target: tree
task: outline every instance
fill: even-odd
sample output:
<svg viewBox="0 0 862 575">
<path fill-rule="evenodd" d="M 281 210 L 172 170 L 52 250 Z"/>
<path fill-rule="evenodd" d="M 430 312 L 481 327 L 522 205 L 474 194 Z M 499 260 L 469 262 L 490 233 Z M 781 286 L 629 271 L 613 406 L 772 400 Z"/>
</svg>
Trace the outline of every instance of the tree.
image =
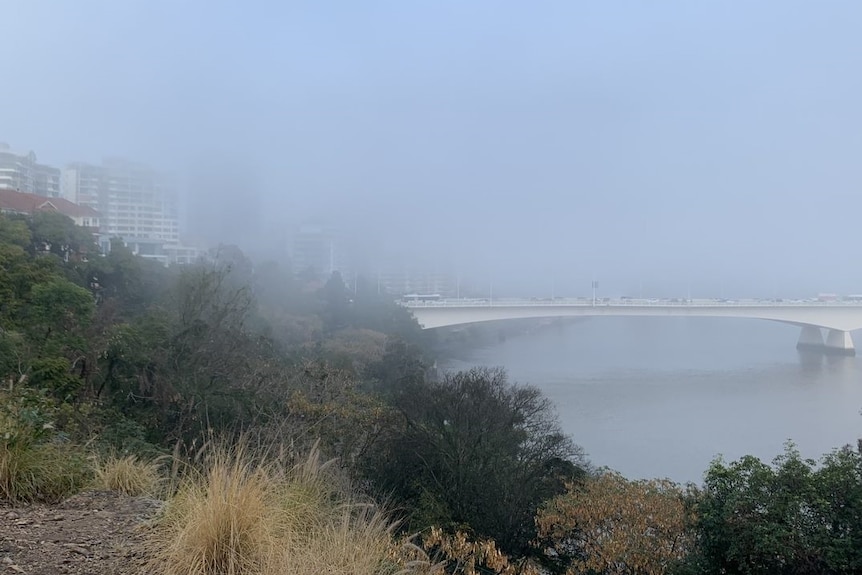
<svg viewBox="0 0 862 575">
<path fill-rule="evenodd" d="M 316 441 L 324 453 L 337 458 L 342 466 L 355 469 L 358 463 L 386 431 L 392 428 L 395 415 L 392 409 L 375 396 L 361 392 L 357 380 L 348 372 L 334 368 L 324 362 L 308 361 L 288 371 L 286 379 L 280 386 L 288 397 L 281 407 L 283 411 L 274 420 L 278 421 L 277 430 L 281 437 L 288 436 L 295 452 L 309 450 Z"/>
<path fill-rule="evenodd" d="M 413 512 L 409 524 L 413 530 L 436 524 L 449 529 L 465 528 L 478 537 L 493 538 L 506 553 L 522 556 L 531 552 L 531 544 L 536 534 L 534 516 L 541 502 L 564 491 L 565 484 L 583 476 L 585 463 L 580 451 L 560 429 L 550 403 L 536 388 L 508 384 L 504 370 L 478 368 L 447 375 L 438 383 L 422 379 L 405 381 L 403 387 L 391 391 L 391 401 L 402 417 L 401 425 L 390 434 L 375 457 L 369 459 L 369 476 L 382 494 L 391 494 Z"/>
<path fill-rule="evenodd" d="M 579 485 L 569 485 L 566 492 L 544 504 L 536 519 L 540 539 L 545 541 L 552 557 L 565 558 L 568 565 L 567 574 L 586 572 L 626 575 L 659 575 L 667 572 L 670 567 L 683 559 L 690 546 L 691 538 L 688 528 L 685 494 L 679 486 L 667 480 L 651 480 L 629 481 L 616 472 L 605 472 Z"/>
<path fill-rule="evenodd" d="M 119 316 L 125 319 L 142 315 L 163 298 L 177 275 L 173 270 L 167 269 L 155 261 L 136 256 L 117 238 L 111 240 L 111 250 L 105 257 L 93 258 L 88 263 L 86 282 L 88 286 L 94 293 L 98 302 L 110 302 L 116 306 Z"/>
<path fill-rule="evenodd" d="M 695 506 L 697 546 L 688 561 L 687 572 L 709 574 L 731 573 L 774 574 L 858 573 L 862 567 L 862 459 L 858 450 L 841 449 L 823 458 L 819 467 L 815 461 L 802 458 L 790 444 L 783 455 L 776 458 L 770 467 L 751 455 L 729 464 L 719 460 L 713 462 L 706 475 L 703 489 Z"/>
<path fill-rule="evenodd" d="M 321 351 L 329 361 L 356 373 L 361 373 L 368 365 L 379 362 L 385 353 L 386 335 L 382 333 L 366 329 L 347 328 L 334 333 L 321 345 Z"/>
<path fill-rule="evenodd" d="M 32 215 L 29 221 L 32 234 L 33 248 L 35 252 L 49 252 L 67 261 L 98 253 L 98 248 L 91 233 L 87 230 L 75 224 L 73 220 L 66 216 L 57 212 L 47 211 L 38 211 Z"/>
<path fill-rule="evenodd" d="M 34 339 L 44 346 L 51 344 L 55 350 L 60 351 L 70 348 L 81 350 L 85 345 L 81 337 L 82 331 L 91 321 L 95 307 L 93 297 L 89 291 L 62 278 L 54 278 L 49 281 L 34 285 L 29 296 L 28 319 L 28 330 Z"/>
<path fill-rule="evenodd" d="M 345 328 L 351 324 L 350 309 L 351 300 L 341 275 L 338 271 L 334 271 L 320 292 L 324 303 L 324 308 L 322 314 L 325 328 L 330 332 Z"/>
</svg>

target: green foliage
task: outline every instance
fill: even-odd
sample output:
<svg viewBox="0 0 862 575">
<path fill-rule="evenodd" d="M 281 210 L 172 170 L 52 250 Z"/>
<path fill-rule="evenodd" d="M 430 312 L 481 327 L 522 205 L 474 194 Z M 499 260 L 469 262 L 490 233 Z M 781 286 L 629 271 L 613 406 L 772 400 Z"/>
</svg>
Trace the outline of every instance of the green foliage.
<svg viewBox="0 0 862 575">
<path fill-rule="evenodd" d="M 18 332 L 5 330 L 0 326 L 0 383 L 10 388 L 25 378 L 27 366 L 26 363 L 26 358 L 29 354 L 27 344 L 23 335 Z"/>
<path fill-rule="evenodd" d="M 26 248 L 30 246 L 32 241 L 32 235 L 26 221 L 19 218 L 10 218 L 4 215 L 0 214 L 0 244 L 7 248 L 15 246 L 22 248 Z"/>
<path fill-rule="evenodd" d="M 87 277 L 88 286 L 94 293 L 98 302 L 115 302 L 119 314 L 125 319 L 129 319 L 139 317 L 149 312 L 153 306 L 166 296 L 175 278 L 174 272 L 161 266 L 157 262 L 144 259 L 136 256 L 118 240 L 112 240 L 109 254 L 105 257 L 93 258 L 88 262 Z"/>
<path fill-rule="evenodd" d="M 421 358 L 421 350 L 400 339 L 390 338 L 386 343 L 383 354 L 379 360 L 368 365 L 365 371 L 365 375 L 375 382 L 377 387 L 386 394 L 399 394 L 401 390 L 414 386 L 421 385 L 425 379 L 426 367 Z"/>
<path fill-rule="evenodd" d="M 56 212 L 46 211 L 38 211 L 29 218 L 29 226 L 32 236 L 32 245 L 35 253 L 50 253 L 61 258 L 65 261 L 72 259 L 77 259 L 98 253 L 98 248 L 91 233 L 85 229 L 78 226 L 68 217 Z"/>
<path fill-rule="evenodd" d="M 703 490 L 695 504 L 697 541 L 696 551 L 690 558 L 685 572 L 710 574 L 727 573 L 773 574 L 856 573 L 862 568 L 862 457 L 858 451 L 844 448 L 825 457 L 819 466 L 813 460 L 804 460 L 792 446 L 770 466 L 749 455 L 729 465 L 716 460 L 707 471 Z"/>
<path fill-rule="evenodd" d="M 27 388 L 0 393 L 0 501 L 10 502 L 33 501 L 55 502 L 82 487 L 89 478 L 90 470 L 83 452 L 73 446 L 60 444 L 53 423 L 57 407 L 55 402 L 38 391 Z"/>
<path fill-rule="evenodd" d="M 35 359 L 32 364 L 28 385 L 32 387 L 46 391 L 58 399 L 68 401 L 74 398 L 83 385 L 82 379 L 71 373 L 68 361 L 63 358 L 50 357 Z"/>
<path fill-rule="evenodd" d="M 582 478 L 585 463 L 578 450 L 560 430 L 551 405 L 537 389 L 509 384 L 503 370 L 477 369 L 446 375 L 440 383 L 418 379 L 391 393 L 392 401 L 401 416 L 401 425 L 387 436 L 368 463 L 367 474 L 381 494 L 392 494 L 399 503 L 414 511 L 410 523 L 412 530 L 438 524 L 451 529 L 468 528 L 478 536 L 494 538 L 503 550 L 520 555 L 529 554 L 536 535 L 534 516 L 541 502 L 564 491 L 566 482 Z"/>
<path fill-rule="evenodd" d="M 27 329 L 34 341 L 39 342 L 53 353 L 82 349 L 85 345 L 81 338 L 81 332 L 91 322 L 95 307 L 94 301 L 90 292 L 62 278 L 53 278 L 45 282 L 34 285 L 31 291 L 27 313 Z"/>
<path fill-rule="evenodd" d="M 10 445 L 0 442 L 0 501 L 12 503 L 23 502 L 38 502 L 55 503 L 83 488 L 90 479 L 92 472 L 85 454 L 79 449 L 72 446 L 49 443 L 28 446 L 18 445 Z"/>
</svg>

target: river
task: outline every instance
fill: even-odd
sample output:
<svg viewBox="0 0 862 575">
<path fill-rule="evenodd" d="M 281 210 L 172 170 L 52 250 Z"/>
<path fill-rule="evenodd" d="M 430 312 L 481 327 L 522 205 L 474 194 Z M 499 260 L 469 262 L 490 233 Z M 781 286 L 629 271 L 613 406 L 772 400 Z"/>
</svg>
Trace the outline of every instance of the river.
<svg viewBox="0 0 862 575">
<path fill-rule="evenodd" d="M 769 462 L 784 449 L 785 441 L 792 440 L 805 457 L 817 458 L 832 449 L 862 438 L 862 358 L 802 354 L 795 349 L 798 327 L 757 320 L 682 318 L 594 318 L 545 328 L 471 351 L 466 359 L 446 363 L 447 370 L 475 365 L 502 366 L 514 382 L 536 385 L 555 403 L 563 429 L 583 448 L 594 465 L 611 467 L 631 478 L 666 477 L 681 482 L 700 481 L 711 460 L 719 454 L 729 461 L 749 453 Z M 862 335 L 855 333 L 857 344 L 862 350 Z"/>
</svg>

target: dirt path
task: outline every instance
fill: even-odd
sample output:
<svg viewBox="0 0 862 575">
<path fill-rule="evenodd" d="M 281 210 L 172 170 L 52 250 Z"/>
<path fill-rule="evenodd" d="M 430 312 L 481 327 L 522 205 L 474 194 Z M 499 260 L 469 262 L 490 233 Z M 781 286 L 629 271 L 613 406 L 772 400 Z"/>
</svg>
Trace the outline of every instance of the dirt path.
<svg viewBox="0 0 862 575">
<path fill-rule="evenodd" d="M 111 492 L 87 492 L 75 496 L 58 505 L 14 508 L 0 508 L 0 574 L 4 575 L 17 573 L 31 575 L 73 574 L 78 575 L 113 575 L 118 574 L 141 575 L 150 571 L 146 567 L 147 559 L 142 545 L 148 529 L 147 521 L 155 516 L 163 503 L 153 499 L 127 496 Z"/>
</svg>

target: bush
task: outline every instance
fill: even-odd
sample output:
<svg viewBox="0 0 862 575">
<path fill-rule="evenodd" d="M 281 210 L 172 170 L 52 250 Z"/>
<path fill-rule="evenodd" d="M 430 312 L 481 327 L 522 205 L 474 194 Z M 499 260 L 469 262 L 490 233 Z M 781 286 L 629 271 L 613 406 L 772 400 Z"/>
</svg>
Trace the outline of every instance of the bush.
<svg viewBox="0 0 862 575">
<path fill-rule="evenodd" d="M 50 419 L 54 411 L 53 402 L 37 390 L 23 389 L 0 394 L 0 500 L 11 503 L 24 502 L 56 502 L 84 486 L 91 475 L 91 469 L 82 450 L 55 441 L 53 426 Z"/>
<path fill-rule="evenodd" d="M 391 497 L 409 511 L 410 530 L 419 531 L 432 526 L 440 526 L 450 533 L 461 530 L 478 539 L 493 539 L 506 554 L 525 556 L 535 552 L 533 544 L 536 537 L 535 514 L 542 502 L 564 492 L 566 483 L 578 481 L 589 467 L 579 448 L 562 432 L 552 405 L 536 388 L 509 384 L 504 370 L 476 368 L 467 371 L 445 374 L 441 381 L 415 380 L 390 390 L 390 400 L 400 416 L 399 427 L 386 433 L 364 460 L 366 476 L 378 493 Z"/>
</svg>

